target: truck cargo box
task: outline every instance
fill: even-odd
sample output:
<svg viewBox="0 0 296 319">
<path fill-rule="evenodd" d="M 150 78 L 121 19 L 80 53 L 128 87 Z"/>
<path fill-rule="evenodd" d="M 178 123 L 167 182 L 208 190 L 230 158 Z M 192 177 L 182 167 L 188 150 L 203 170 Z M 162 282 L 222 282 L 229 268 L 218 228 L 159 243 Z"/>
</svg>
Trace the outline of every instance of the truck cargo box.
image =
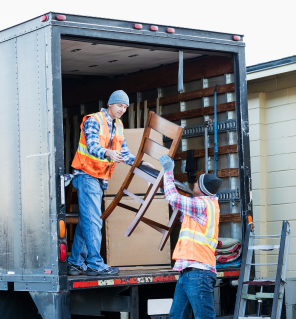
<svg viewBox="0 0 296 319">
<path fill-rule="evenodd" d="M 126 129 L 144 128 L 144 110 L 154 111 L 165 118 L 185 127 L 184 133 L 175 158 L 175 178 L 189 186 L 185 169 L 186 150 L 193 149 L 197 160 L 197 174 L 204 172 L 204 121 L 213 118 L 214 90 L 218 91 L 218 135 L 219 151 L 218 176 L 224 180 L 218 194 L 221 210 L 220 237 L 243 238 L 248 216 L 253 216 L 250 196 L 251 184 L 245 56 L 245 46 L 242 36 L 231 34 L 160 25 L 156 31 L 152 24 L 55 13 L 51 12 L 0 32 L 0 74 L 1 100 L 0 135 L 2 143 L 0 194 L 0 300 L 16 300 L 20 294 L 30 294 L 43 318 L 70 318 L 71 314 L 90 315 L 101 315 L 102 311 L 131 312 L 131 318 L 139 318 L 139 290 L 142 295 L 141 304 L 151 292 L 152 285 L 157 285 L 153 292 L 161 298 L 172 298 L 178 273 L 159 268 L 148 272 L 134 271 L 123 272 L 115 278 L 68 277 L 65 256 L 65 246 L 70 251 L 75 222 L 66 204 L 68 190 L 64 186 L 64 173 L 71 173 L 71 163 L 77 148 L 82 118 L 107 106 L 108 97 L 114 90 L 122 89 L 129 95 L 131 106 L 122 119 Z M 239 269 L 226 269 L 218 272 L 219 278 L 238 278 Z M 213 136 L 210 128 L 209 155 L 208 169 L 213 170 Z M 170 244 L 173 250 L 178 233 L 177 227 L 171 238 Z M 148 316 L 144 305 L 141 309 L 141 319 Z M 67 226 L 66 235 L 61 233 L 64 222 Z M 170 140 L 164 137 L 163 142 L 166 147 L 170 144 Z"/>
</svg>

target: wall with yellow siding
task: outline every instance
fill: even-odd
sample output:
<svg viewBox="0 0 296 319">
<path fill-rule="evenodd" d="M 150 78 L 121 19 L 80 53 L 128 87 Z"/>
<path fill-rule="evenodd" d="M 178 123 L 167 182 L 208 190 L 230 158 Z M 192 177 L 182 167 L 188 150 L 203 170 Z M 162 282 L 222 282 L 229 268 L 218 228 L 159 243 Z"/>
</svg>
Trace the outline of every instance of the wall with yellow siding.
<svg viewBox="0 0 296 319">
<path fill-rule="evenodd" d="M 255 229 L 257 234 L 273 234 L 280 233 L 282 221 L 287 220 L 291 223 L 292 235 L 287 275 L 289 277 L 296 277 L 296 71 L 248 81 L 248 93 L 250 136 L 252 180 L 253 192 L 253 202 Z M 274 252 L 262 252 L 256 254 L 256 263 L 277 262 Z M 260 266 L 256 270 L 256 276 L 275 276 L 275 267 Z M 260 244 L 275 244 L 275 240 L 261 239 Z"/>
</svg>

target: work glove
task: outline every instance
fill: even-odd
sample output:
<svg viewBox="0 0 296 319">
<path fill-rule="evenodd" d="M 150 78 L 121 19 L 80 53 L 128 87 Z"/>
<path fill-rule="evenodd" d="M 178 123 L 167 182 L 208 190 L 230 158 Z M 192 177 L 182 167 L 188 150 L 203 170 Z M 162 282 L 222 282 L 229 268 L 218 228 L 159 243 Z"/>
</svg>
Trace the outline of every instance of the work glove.
<svg viewBox="0 0 296 319">
<path fill-rule="evenodd" d="M 165 172 L 172 171 L 173 173 L 174 165 L 174 161 L 167 155 L 163 155 L 159 160 Z"/>
</svg>

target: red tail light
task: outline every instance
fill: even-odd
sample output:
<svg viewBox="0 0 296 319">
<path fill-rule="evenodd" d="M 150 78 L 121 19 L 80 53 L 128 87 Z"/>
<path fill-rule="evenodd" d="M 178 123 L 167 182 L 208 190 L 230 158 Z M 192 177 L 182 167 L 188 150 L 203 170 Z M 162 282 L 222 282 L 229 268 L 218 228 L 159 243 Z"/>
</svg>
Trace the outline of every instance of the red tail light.
<svg viewBox="0 0 296 319">
<path fill-rule="evenodd" d="M 175 29 L 173 28 L 168 28 L 166 29 L 167 33 L 175 33 Z"/>
<path fill-rule="evenodd" d="M 58 14 L 57 16 L 56 14 L 56 19 L 60 21 L 65 21 L 66 20 L 66 16 L 64 15 Z"/>
<path fill-rule="evenodd" d="M 233 38 L 234 41 L 240 41 L 241 39 L 241 37 L 237 35 L 234 35 Z"/>
<path fill-rule="evenodd" d="M 40 17 L 40 21 L 43 22 L 47 21 L 48 18 L 47 15 L 44 15 Z"/>
<path fill-rule="evenodd" d="M 134 28 L 137 29 L 141 30 L 143 28 L 142 24 L 134 24 Z"/>
<path fill-rule="evenodd" d="M 158 26 L 150 26 L 150 30 L 153 31 L 158 31 Z"/>
<path fill-rule="evenodd" d="M 63 263 L 65 261 L 67 256 L 66 245 L 63 243 L 61 243 L 60 246 L 60 259 Z"/>
</svg>

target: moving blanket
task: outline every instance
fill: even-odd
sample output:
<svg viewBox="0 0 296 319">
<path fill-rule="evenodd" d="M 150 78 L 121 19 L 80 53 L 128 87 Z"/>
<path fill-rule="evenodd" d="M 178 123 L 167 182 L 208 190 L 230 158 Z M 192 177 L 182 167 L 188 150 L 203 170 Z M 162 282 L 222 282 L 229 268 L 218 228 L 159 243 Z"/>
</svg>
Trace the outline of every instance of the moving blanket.
<svg viewBox="0 0 296 319">
<path fill-rule="evenodd" d="M 236 260 L 241 256 L 242 252 L 242 248 L 241 243 L 238 239 L 226 238 L 219 238 L 218 245 L 215 252 L 216 258 L 217 263 L 226 263 L 228 264 Z"/>
<path fill-rule="evenodd" d="M 239 267 L 241 264 L 241 258 L 238 259 L 232 262 L 226 263 L 217 263 L 216 265 L 216 269 L 226 268 L 227 266 L 227 268 L 230 267 Z"/>
<path fill-rule="evenodd" d="M 241 243 L 241 241 L 237 239 L 231 238 L 220 238 L 219 237 L 218 242 L 217 248 L 228 248 L 238 243 Z"/>
</svg>

